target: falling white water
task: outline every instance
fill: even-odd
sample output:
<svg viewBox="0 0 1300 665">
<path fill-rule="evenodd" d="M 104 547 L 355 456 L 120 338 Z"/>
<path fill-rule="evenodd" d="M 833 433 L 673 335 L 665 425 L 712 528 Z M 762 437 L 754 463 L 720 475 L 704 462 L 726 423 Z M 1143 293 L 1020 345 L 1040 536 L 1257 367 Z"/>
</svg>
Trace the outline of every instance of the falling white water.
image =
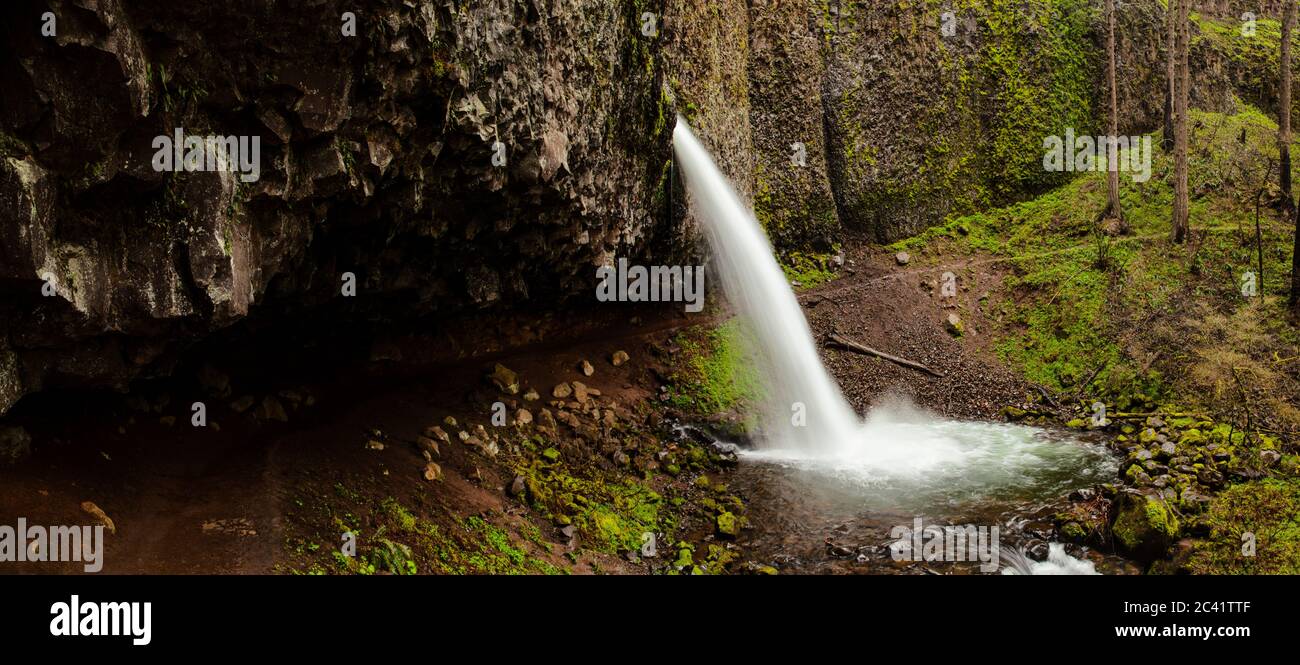
<svg viewBox="0 0 1300 665">
<path fill-rule="evenodd" d="M 1004 493 L 1010 487 L 1029 495 L 1054 495 L 1097 473 L 1113 473 L 1113 461 L 1096 447 L 1078 444 L 1036 427 L 943 420 L 897 400 L 883 400 L 860 422 L 821 362 L 809 326 L 757 220 L 680 116 L 673 138 L 677 162 L 717 262 L 711 274 L 720 277 L 726 297 L 753 332 L 753 354 L 767 387 L 759 449 L 745 455 L 837 481 L 837 485 L 854 488 L 855 499 L 897 506 L 898 497 L 946 503 L 965 497 Z M 806 408 L 806 426 L 795 426 L 791 420 L 799 404 Z"/>
<path fill-rule="evenodd" d="M 673 137 L 678 163 L 716 259 L 713 274 L 720 276 L 727 298 L 750 326 L 754 337 L 754 351 L 766 375 L 769 405 L 764 411 L 765 440 L 815 455 L 832 454 L 859 437 L 862 426 L 824 367 L 816 350 L 809 326 L 757 220 L 693 134 L 684 119 L 679 118 Z M 801 407 L 806 409 L 806 426 L 794 426 L 793 419 Z"/>
</svg>

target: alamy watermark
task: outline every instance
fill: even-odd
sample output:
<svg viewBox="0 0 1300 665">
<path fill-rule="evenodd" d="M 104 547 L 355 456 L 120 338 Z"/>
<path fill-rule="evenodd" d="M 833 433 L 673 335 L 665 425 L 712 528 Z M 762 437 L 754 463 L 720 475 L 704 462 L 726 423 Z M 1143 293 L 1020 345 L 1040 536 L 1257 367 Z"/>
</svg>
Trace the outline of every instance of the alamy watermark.
<svg viewBox="0 0 1300 665">
<path fill-rule="evenodd" d="M 1046 136 L 1042 144 L 1045 151 L 1042 164 L 1045 170 L 1055 172 L 1114 171 L 1132 173 L 1131 177 L 1136 182 L 1145 182 L 1151 177 L 1151 136 L 1076 136 L 1073 128 L 1067 128 L 1063 136 Z"/>
<path fill-rule="evenodd" d="M 180 171 L 237 172 L 242 182 L 254 182 L 260 178 L 260 136 L 201 136 L 185 135 L 183 128 L 176 128 L 173 135 L 158 135 L 151 144 L 156 151 L 152 160 L 152 166 L 155 171 Z"/>
<path fill-rule="evenodd" d="M 702 312 L 704 303 L 704 266 L 653 266 L 629 265 L 627 258 L 619 258 L 615 266 L 602 266 L 597 269 L 596 298 L 600 302 L 686 302 L 685 311 L 692 313 Z"/>
<path fill-rule="evenodd" d="M 911 526 L 903 525 L 894 526 L 889 535 L 896 540 L 889 545 L 891 557 L 896 561 L 911 561 L 980 562 L 979 570 L 986 573 L 996 572 L 1000 563 L 1000 538 L 998 526 L 957 525 L 925 525 L 918 516 Z"/>
<path fill-rule="evenodd" d="M 16 526 L 0 525 L 0 563 L 27 562 L 83 562 L 83 571 L 89 573 L 96 573 L 103 569 L 103 536 L 104 526 L 74 526 L 58 525 L 54 526 L 28 525 L 25 518 L 18 518 Z"/>
</svg>

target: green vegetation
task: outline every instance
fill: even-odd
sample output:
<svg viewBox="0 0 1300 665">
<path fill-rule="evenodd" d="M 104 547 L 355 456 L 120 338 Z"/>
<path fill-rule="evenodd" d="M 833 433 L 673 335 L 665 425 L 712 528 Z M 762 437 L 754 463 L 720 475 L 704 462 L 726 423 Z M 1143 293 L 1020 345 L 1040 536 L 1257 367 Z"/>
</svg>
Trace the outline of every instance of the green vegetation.
<svg viewBox="0 0 1300 665">
<path fill-rule="evenodd" d="M 559 524 L 573 524 L 583 536 L 587 545 L 598 551 L 612 553 L 637 550 L 642 544 L 643 534 L 672 531 L 672 518 L 662 511 L 663 497 L 643 483 L 634 481 L 611 482 L 597 476 L 579 477 L 560 459 L 539 458 L 515 469 L 525 480 L 528 502 L 543 516 Z"/>
<path fill-rule="evenodd" d="M 715 414 L 738 410 L 761 396 L 761 383 L 755 366 L 747 360 L 747 345 L 751 343 L 741 322 L 733 319 L 714 329 L 693 328 L 680 334 L 674 341 L 680 347 L 683 359 L 673 376 L 670 403 L 679 409 L 698 414 Z"/>
<path fill-rule="evenodd" d="M 1096 370 L 1094 389 L 1150 407 L 1172 399 L 1197 403 L 1206 389 L 1232 390 L 1231 366 L 1250 366 L 1256 380 L 1269 384 L 1285 381 L 1263 350 L 1277 348 L 1260 340 L 1286 338 L 1283 300 L 1289 268 L 1291 227 L 1274 220 L 1270 210 L 1261 211 L 1264 264 L 1263 298 L 1240 298 L 1240 274 L 1258 269 L 1254 236 L 1253 193 L 1268 187 L 1271 178 L 1260 167 L 1271 153 L 1276 160 L 1275 124 L 1257 110 L 1246 106 L 1233 115 L 1193 112 L 1193 145 L 1204 146 L 1191 152 L 1190 190 L 1208 193 L 1191 200 L 1191 222 L 1199 237 L 1187 252 L 1166 241 L 1170 222 L 1171 160 L 1154 147 L 1151 179 L 1143 184 L 1121 176 L 1121 197 L 1131 234 L 1113 237 L 1098 233 L 1098 216 L 1105 206 L 1104 173 L 1086 173 L 1036 199 L 960 218 L 890 247 L 908 251 L 922 261 L 939 253 L 983 257 L 1014 269 L 988 310 L 1001 326 L 998 353 L 1033 381 L 1054 389 L 1073 391 Z M 1190 353 L 1171 363 L 1140 361 L 1134 356 L 1172 342 L 1179 334 Z M 1171 372 L 1185 390 L 1170 393 Z"/>
<path fill-rule="evenodd" d="M 837 276 L 831 265 L 833 254 L 814 254 L 795 251 L 790 253 L 781 266 L 789 281 L 798 288 L 806 289 L 818 286 L 834 280 Z"/>
<path fill-rule="evenodd" d="M 1188 566 L 1194 572 L 1204 574 L 1300 574 L 1300 479 L 1283 479 L 1268 479 L 1261 482 L 1233 485 L 1218 496 L 1204 520 L 1210 531 L 1210 538 L 1198 544 Z M 1243 556 L 1253 547 L 1253 556 Z"/>
</svg>

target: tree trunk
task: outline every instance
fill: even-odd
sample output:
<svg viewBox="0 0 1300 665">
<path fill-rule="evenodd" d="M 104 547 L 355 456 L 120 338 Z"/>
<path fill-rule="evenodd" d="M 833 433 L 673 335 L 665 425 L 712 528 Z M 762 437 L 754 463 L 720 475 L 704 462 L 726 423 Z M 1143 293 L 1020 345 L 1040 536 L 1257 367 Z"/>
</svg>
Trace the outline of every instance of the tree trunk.
<svg viewBox="0 0 1300 665">
<path fill-rule="evenodd" d="M 1108 164 L 1108 209 L 1110 214 L 1119 220 L 1119 229 L 1121 233 L 1127 232 L 1127 224 L 1125 223 L 1121 207 L 1119 189 L 1119 157 L 1117 153 L 1118 119 L 1116 71 L 1117 67 L 1115 36 L 1115 0 L 1106 0 L 1107 33 L 1108 80 L 1110 99 L 1109 145 L 1107 150 Z"/>
<path fill-rule="evenodd" d="M 1291 166 L 1290 150 L 1291 134 L 1291 37 L 1296 15 L 1296 3 L 1290 0 L 1285 11 L 1282 25 L 1281 48 L 1281 73 L 1279 103 L 1279 123 L 1278 140 L 1280 163 L 1280 182 L 1283 199 L 1284 220 L 1294 215 L 1294 203 L 1292 197 Z"/>
<path fill-rule="evenodd" d="M 1174 132 L 1173 109 L 1175 94 L 1175 86 L 1176 34 L 1176 26 L 1177 4 L 1180 0 L 1168 0 L 1167 7 L 1167 56 L 1165 96 L 1163 127 L 1161 147 L 1168 155 L 1174 147 Z"/>
<path fill-rule="evenodd" d="M 1295 230 L 1293 244 L 1292 271 L 1292 277 L 1289 301 L 1294 315 L 1300 318 L 1300 214 L 1294 215 L 1295 223 Z"/>
<path fill-rule="evenodd" d="M 1171 78 L 1175 83 L 1173 93 L 1175 180 L 1171 239 L 1176 244 L 1183 243 L 1187 235 L 1189 199 L 1188 190 L 1188 103 L 1190 82 L 1188 62 L 1189 41 L 1188 22 L 1189 17 L 1188 0 L 1174 0 L 1177 7 L 1174 17 L 1175 25 L 1175 52 L 1177 60 Z"/>
</svg>

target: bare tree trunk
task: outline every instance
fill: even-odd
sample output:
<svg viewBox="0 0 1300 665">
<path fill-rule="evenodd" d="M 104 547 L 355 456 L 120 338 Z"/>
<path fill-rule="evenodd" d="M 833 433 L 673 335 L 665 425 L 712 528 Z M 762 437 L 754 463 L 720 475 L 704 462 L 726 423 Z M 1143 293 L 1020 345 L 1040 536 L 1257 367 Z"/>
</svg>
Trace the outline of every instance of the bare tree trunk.
<svg viewBox="0 0 1300 665">
<path fill-rule="evenodd" d="M 1118 146 L 1118 117 L 1116 72 L 1117 66 L 1115 36 L 1115 13 L 1114 0 L 1106 0 L 1107 30 L 1108 80 L 1110 96 L 1110 108 L 1109 143 L 1107 152 L 1108 160 L 1108 209 L 1110 214 L 1119 220 L 1119 229 L 1121 233 L 1127 233 L 1127 225 L 1124 220 L 1120 200 L 1118 167 L 1119 163 Z"/>
<path fill-rule="evenodd" d="M 1188 30 L 1189 0 L 1175 0 L 1177 7 L 1175 15 L 1175 50 L 1177 62 L 1171 77 L 1175 83 L 1173 103 L 1175 175 L 1175 188 L 1171 239 L 1176 245 L 1184 242 L 1187 233 L 1189 200 L 1188 189 L 1188 104 L 1190 81 L 1188 66 L 1189 35 Z"/>
<path fill-rule="evenodd" d="M 1176 39 L 1176 20 L 1178 0 L 1168 0 L 1166 16 L 1168 29 L 1167 38 L 1167 84 L 1165 88 L 1164 118 L 1161 147 L 1167 154 L 1174 149 L 1174 132 L 1173 109 L 1175 94 L 1175 81 Z"/>
<path fill-rule="evenodd" d="M 1295 222 L 1295 230 L 1293 243 L 1292 274 L 1290 294 L 1289 300 L 1293 313 L 1296 317 L 1300 317 L 1300 213 L 1294 216 Z"/>
<path fill-rule="evenodd" d="M 1291 37 L 1296 15 L 1296 3 L 1289 0 L 1284 14 L 1281 41 L 1281 68 L 1278 141 L 1280 162 L 1280 182 L 1283 198 L 1284 220 L 1294 215 L 1294 203 L 1292 197 L 1291 159 L 1290 155 L 1291 131 Z"/>
</svg>

